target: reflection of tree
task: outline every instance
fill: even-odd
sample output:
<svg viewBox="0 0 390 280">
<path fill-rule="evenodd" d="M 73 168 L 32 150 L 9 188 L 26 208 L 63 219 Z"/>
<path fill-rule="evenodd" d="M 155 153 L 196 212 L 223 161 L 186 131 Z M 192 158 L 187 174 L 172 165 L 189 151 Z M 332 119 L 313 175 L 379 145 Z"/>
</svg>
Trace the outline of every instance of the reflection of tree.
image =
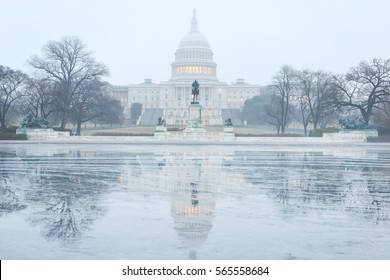
<svg viewBox="0 0 390 280">
<path fill-rule="evenodd" d="M 248 153 L 244 152 L 243 157 L 244 162 L 239 162 L 238 166 L 234 166 L 234 162 L 232 168 L 241 168 L 247 182 L 256 186 L 259 190 L 263 190 L 279 202 L 282 207 L 283 211 L 287 212 L 291 210 L 290 203 L 290 197 L 294 195 L 294 190 L 290 188 L 289 181 L 290 176 L 297 171 L 294 166 L 288 166 L 288 154 L 284 152 L 252 152 Z"/>
<path fill-rule="evenodd" d="M 44 235 L 49 238 L 58 238 L 62 239 L 73 238 L 80 236 L 82 232 L 88 229 L 90 225 L 105 210 L 99 205 L 100 197 L 107 191 L 109 186 L 105 183 L 107 179 L 103 176 L 87 172 L 84 174 L 72 177 L 70 183 L 68 178 L 54 178 L 50 176 L 41 175 L 41 184 L 36 188 L 44 188 L 44 190 L 36 190 L 35 188 L 36 193 L 44 193 L 42 200 L 38 200 L 34 193 L 30 192 L 29 197 L 31 201 L 35 201 L 34 207 L 39 218 L 32 222 L 36 224 L 44 224 Z M 52 185 L 47 189 L 44 187 Z M 97 178 L 92 181 L 91 178 Z"/>
<path fill-rule="evenodd" d="M 376 161 L 356 162 L 354 167 L 349 169 L 354 173 L 347 175 L 345 180 L 347 187 L 344 194 L 344 200 L 346 205 L 346 209 L 351 212 L 360 214 L 377 223 L 383 221 L 390 221 L 390 179 L 388 175 L 388 166 L 384 165 L 379 158 Z"/>
<path fill-rule="evenodd" d="M 299 197 L 301 202 L 303 202 L 315 208 L 322 208 L 338 204 L 341 200 L 340 196 L 342 192 L 343 185 L 339 183 L 342 181 L 342 175 L 339 171 L 340 168 L 337 159 L 330 159 L 325 157 L 320 153 L 303 153 L 300 172 L 296 179 L 299 184 L 301 191 Z M 297 158 L 298 162 L 299 158 Z"/>
<path fill-rule="evenodd" d="M 389 158 L 381 162 L 376 159 L 332 157 L 317 153 L 280 152 L 256 153 L 247 153 L 244 174 L 246 180 L 268 193 L 268 195 L 278 201 L 282 208 L 283 212 L 300 212 L 304 213 L 310 210 L 327 210 L 346 211 L 374 221 L 389 220 L 390 212 L 390 179 L 388 174 Z"/>
<path fill-rule="evenodd" d="M 48 238 L 56 238 L 65 239 L 73 237 L 77 237 L 78 231 L 76 219 L 72 211 L 68 206 L 66 202 L 61 202 L 51 205 L 45 209 L 45 212 L 52 212 L 57 213 L 53 220 L 49 222 L 46 229 L 45 234 Z M 44 220 L 47 221 L 47 219 Z"/>
<path fill-rule="evenodd" d="M 21 202 L 20 193 L 20 188 L 18 185 L 18 183 L 11 179 L 5 170 L 1 171 L 0 172 L 0 216 L 6 213 L 10 213 L 22 210 L 28 206 Z"/>
<path fill-rule="evenodd" d="M 278 199 L 280 204 L 283 205 L 283 212 L 287 212 L 289 208 L 288 206 L 291 194 L 291 191 L 289 187 L 288 176 L 288 172 L 284 172 L 280 173 L 281 172 L 272 175 L 276 176 L 280 175 L 280 178 L 278 182 L 276 194 L 276 198 Z M 282 171 L 286 171 L 286 157 L 287 157 L 286 153 L 281 152 L 276 154 L 276 160 L 279 164 L 279 166 Z M 274 169 L 274 172 L 278 170 Z"/>
<path fill-rule="evenodd" d="M 23 158 L 25 176 L 27 176 L 28 183 L 25 187 L 25 193 L 26 201 L 32 209 L 33 214 L 30 219 L 32 224 L 43 226 L 43 233 L 46 237 L 51 239 L 55 238 L 64 240 L 76 238 L 82 235 L 99 216 L 104 212 L 104 208 L 101 204 L 101 198 L 106 192 L 110 190 L 113 184 L 117 180 L 119 172 L 114 168 L 117 163 L 114 161 L 108 161 L 99 154 L 84 154 L 78 151 L 68 156 L 43 157 Z"/>
<path fill-rule="evenodd" d="M 20 176 L 13 176 L 15 169 L 19 163 L 16 159 L 16 155 L 15 152 L 2 152 L 1 150 L 0 155 L 0 216 L 7 213 L 11 213 L 25 209 L 27 206 L 23 201 L 23 185 L 26 183 L 24 178 Z"/>
</svg>

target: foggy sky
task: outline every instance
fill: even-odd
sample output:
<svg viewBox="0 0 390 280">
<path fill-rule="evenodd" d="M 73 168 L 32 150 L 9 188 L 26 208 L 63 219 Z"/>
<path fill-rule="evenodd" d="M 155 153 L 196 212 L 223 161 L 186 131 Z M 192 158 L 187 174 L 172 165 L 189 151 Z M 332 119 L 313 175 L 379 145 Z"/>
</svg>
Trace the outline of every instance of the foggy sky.
<svg viewBox="0 0 390 280">
<path fill-rule="evenodd" d="M 95 58 L 109 67 L 111 75 L 107 80 L 113 84 L 124 85 L 131 83 L 142 83 L 144 78 L 152 78 L 154 82 L 167 81 L 170 77 L 174 54 L 182 37 L 189 31 L 193 10 L 196 9 L 199 31 L 208 38 L 217 64 L 217 77 L 222 81 L 232 82 L 239 78 L 243 78 L 250 83 L 266 85 L 283 64 L 287 64 L 299 69 L 305 68 L 342 73 L 363 60 L 370 60 L 374 58 L 390 58 L 390 1 L 382 0 L 327 0 L 321 1 L 299 0 L 295 1 L 281 0 L 204 0 L 167 0 L 163 1 L 139 0 L 128 1 L 124 0 L 68 0 L 60 1 L 38 0 L 0 0 L 0 64 L 28 72 L 26 62 L 32 55 L 41 54 L 42 47 L 50 40 L 59 40 L 65 36 L 75 36 L 82 40 L 94 54 Z"/>
</svg>

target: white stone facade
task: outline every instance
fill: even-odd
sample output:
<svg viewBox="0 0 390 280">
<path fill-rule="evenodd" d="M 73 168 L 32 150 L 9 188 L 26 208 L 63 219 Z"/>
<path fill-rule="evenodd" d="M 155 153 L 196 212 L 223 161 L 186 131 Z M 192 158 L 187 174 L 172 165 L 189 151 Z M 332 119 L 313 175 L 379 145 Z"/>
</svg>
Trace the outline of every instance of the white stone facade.
<svg viewBox="0 0 390 280">
<path fill-rule="evenodd" d="M 245 100 L 264 93 L 265 87 L 245 83 L 243 79 L 237 79 L 236 83 L 229 84 L 225 82 L 220 82 L 217 78 L 217 65 L 213 59 L 213 54 L 208 41 L 198 30 L 196 17 L 194 12 L 190 31 L 183 37 L 175 54 L 175 61 L 171 64 L 172 70 L 171 78 L 168 82 L 153 83 L 151 79 L 145 79 L 144 83 L 138 84 L 130 84 L 126 86 L 112 86 L 112 95 L 126 105 L 129 111 L 133 103 L 141 103 L 144 109 L 163 109 L 164 116 L 168 125 L 186 125 L 188 122 L 188 108 L 191 101 L 191 86 L 195 79 L 199 82 L 200 88 L 199 102 L 202 107 L 202 122 L 206 125 L 223 125 L 222 113 L 222 109 L 242 109 Z M 127 91 L 127 98 L 122 94 Z"/>
</svg>

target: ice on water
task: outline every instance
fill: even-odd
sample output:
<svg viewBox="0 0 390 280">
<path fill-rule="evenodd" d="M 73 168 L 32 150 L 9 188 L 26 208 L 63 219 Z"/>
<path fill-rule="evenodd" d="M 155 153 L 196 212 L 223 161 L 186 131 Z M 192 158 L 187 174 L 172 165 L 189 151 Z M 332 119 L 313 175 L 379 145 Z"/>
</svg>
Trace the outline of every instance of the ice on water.
<svg viewBox="0 0 390 280">
<path fill-rule="evenodd" d="M 0 149 L 0 259 L 243 259 L 390 259 L 390 151 L 377 148 L 329 147 L 230 146 L 142 145 L 15 145 L 3 145 Z"/>
</svg>

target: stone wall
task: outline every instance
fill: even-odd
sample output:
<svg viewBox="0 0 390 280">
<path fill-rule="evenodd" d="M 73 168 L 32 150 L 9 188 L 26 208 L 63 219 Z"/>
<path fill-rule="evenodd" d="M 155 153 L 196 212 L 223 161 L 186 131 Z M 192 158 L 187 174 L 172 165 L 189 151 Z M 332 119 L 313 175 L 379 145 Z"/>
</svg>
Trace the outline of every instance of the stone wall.
<svg viewBox="0 0 390 280">
<path fill-rule="evenodd" d="M 216 143 L 223 142 L 241 144 L 267 144 L 271 143 L 278 144 L 284 144 L 327 143 L 365 143 L 368 136 L 377 136 L 377 130 L 353 131 L 342 131 L 339 133 L 325 133 L 323 137 L 239 137 L 235 136 L 233 127 L 226 127 L 223 132 L 198 132 L 194 133 L 174 132 L 167 132 L 165 127 L 156 127 L 155 136 L 70 136 L 69 132 L 65 132 L 53 131 L 53 129 L 35 129 L 23 128 L 17 129 L 17 134 L 26 134 L 28 140 L 45 140 L 57 142 L 72 143 L 92 143 L 145 142 L 205 142 Z"/>
<path fill-rule="evenodd" d="M 371 130 L 343 130 L 337 133 L 325 133 L 323 134 L 323 138 L 327 140 L 353 140 L 365 142 L 367 141 L 367 137 L 378 137 L 378 131 L 374 129 L 369 129 Z"/>
<path fill-rule="evenodd" d="M 16 130 L 16 134 L 24 134 L 26 135 L 28 140 L 41 140 L 57 138 L 61 137 L 62 138 L 70 137 L 70 132 L 68 131 L 54 131 L 53 129 L 49 128 L 46 129 L 42 128 L 29 128 L 21 127 L 23 128 L 19 128 Z"/>
</svg>

